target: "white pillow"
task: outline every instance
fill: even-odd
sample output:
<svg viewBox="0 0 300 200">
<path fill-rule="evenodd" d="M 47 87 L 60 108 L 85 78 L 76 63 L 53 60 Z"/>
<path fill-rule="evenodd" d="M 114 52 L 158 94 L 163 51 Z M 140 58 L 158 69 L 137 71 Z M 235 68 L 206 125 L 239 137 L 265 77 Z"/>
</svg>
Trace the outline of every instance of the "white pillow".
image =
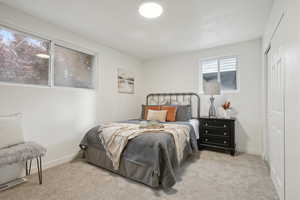
<svg viewBox="0 0 300 200">
<path fill-rule="evenodd" d="M 24 139 L 22 131 L 21 122 L 21 115 L 19 114 L 12 114 L 14 115 L 0 116 L 0 149 L 6 147 L 16 144 L 25 142 L 24 141 Z"/>
<path fill-rule="evenodd" d="M 165 122 L 166 120 L 167 114 L 167 110 L 150 110 L 152 109 L 148 110 L 147 116 L 147 120 L 154 120 L 162 122 Z"/>
</svg>

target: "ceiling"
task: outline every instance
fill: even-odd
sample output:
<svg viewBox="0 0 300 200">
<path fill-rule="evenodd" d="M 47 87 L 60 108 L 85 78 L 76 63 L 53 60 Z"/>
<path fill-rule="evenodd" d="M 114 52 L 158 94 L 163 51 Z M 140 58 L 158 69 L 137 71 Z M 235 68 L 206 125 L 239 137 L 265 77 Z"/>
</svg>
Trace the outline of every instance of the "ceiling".
<svg viewBox="0 0 300 200">
<path fill-rule="evenodd" d="M 57 25 L 65 27 L 65 29 L 72 31 L 105 45 L 109 46 L 141 59 L 149 59 L 177 53 L 207 48 L 249 40 L 261 37 L 272 5 L 273 0 L 152 0 L 161 3 L 165 10 L 162 16 L 157 19 L 146 19 L 140 16 L 138 12 L 138 7 L 145 0 L 87 0 L 83 1 L 61 0 L 0 0 L 5 4 Z"/>
</svg>

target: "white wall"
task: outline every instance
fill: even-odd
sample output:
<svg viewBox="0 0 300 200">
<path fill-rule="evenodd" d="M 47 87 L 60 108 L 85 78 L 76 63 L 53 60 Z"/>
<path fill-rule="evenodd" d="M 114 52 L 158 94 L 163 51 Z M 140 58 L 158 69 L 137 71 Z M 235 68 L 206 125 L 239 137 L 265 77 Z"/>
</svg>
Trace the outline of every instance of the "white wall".
<svg viewBox="0 0 300 200">
<path fill-rule="evenodd" d="M 78 145 L 86 130 L 95 124 L 102 121 L 117 120 L 139 117 L 140 94 L 141 92 L 141 73 L 140 62 L 134 58 L 121 53 L 108 47 L 102 46 L 47 22 L 39 20 L 26 14 L 6 6 L 0 3 L 0 24 L 15 27 L 30 32 L 49 39 L 56 40 L 98 53 L 99 57 L 98 70 L 99 79 L 97 91 L 81 89 L 39 87 L 8 85 L 0 84 L 0 115 L 20 112 L 23 113 L 23 123 L 25 139 L 35 141 L 45 146 L 49 150 L 45 159 L 45 164 L 49 166 L 68 160 L 78 152 Z M 135 95 L 117 94 L 117 67 L 127 68 L 135 75 L 136 81 L 136 91 Z"/>
<path fill-rule="evenodd" d="M 286 10 L 284 0 L 274 0 L 273 6 L 269 16 L 269 18 L 267 22 L 263 38 L 263 49 L 265 50 L 269 45 L 269 43 L 279 22 L 280 20 L 280 19 L 285 11 Z"/>
<path fill-rule="evenodd" d="M 261 155 L 262 151 L 262 129 L 263 125 L 262 118 L 262 95 L 261 85 L 262 81 L 261 68 L 261 40 L 258 39 L 241 43 L 209 49 L 189 53 L 181 54 L 149 61 L 143 63 L 144 82 L 145 86 L 144 90 L 144 94 L 152 92 L 198 92 L 203 83 L 199 79 L 199 64 L 200 60 L 210 58 L 226 56 L 238 56 L 239 60 L 238 72 L 239 84 L 239 92 L 227 94 L 217 97 L 216 101 L 218 106 L 227 99 L 231 101 L 233 106 L 237 113 L 237 130 L 236 134 L 237 140 L 237 147 L 239 151 Z M 201 95 L 202 102 L 201 107 L 201 114 L 206 116 L 208 112 L 209 102 L 208 97 Z"/>
<path fill-rule="evenodd" d="M 299 149 L 300 143 L 300 136 L 299 132 L 300 128 L 300 124 L 297 120 L 300 115 L 300 104 L 299 106 L 300 98 L 300 81 L 299 77 L 300 71 L 300 25 L 300 2 L 297 0 L 274 0 L 274 7 L 266 30 L 266 34 L 264 38 L 264 44 L 268 44 L 270 41 L 269 33 L 274 31 L 274 22 L 278 21 L 278 17 L 285 11 L 285 18 L 281 27 L 283 34 L 282 46 L 281 50 L 284 58 L 285 68 L 285 77 L 286 81 L 285 86 L 285 111 L 286 109 L 285 118 L 285 166 L 286 200 L 292 200 L 299 199 L 300 193 L 299 187 L 300 183 L 300 153 Z"/>
</svg>

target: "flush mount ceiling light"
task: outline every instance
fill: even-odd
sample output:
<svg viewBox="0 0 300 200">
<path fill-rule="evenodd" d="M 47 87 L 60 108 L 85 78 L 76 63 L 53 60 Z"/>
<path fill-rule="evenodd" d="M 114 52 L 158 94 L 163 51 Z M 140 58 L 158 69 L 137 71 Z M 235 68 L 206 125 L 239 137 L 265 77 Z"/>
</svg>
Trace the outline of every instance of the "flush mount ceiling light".
<svg viewBox="0 0 300 200">
<path fill-rule="evenodd" d="M 139 10 L 140 15 L 141 15 L 146 18 L 152 19 L 154 18 L 158 18 L 163 13 L 163 9 L 161 5 L 155 2 L 145 2 L 140 5 Z"/>
<path fill-rule="evenodd" d="M 50 55 L 39 53 L 41 54 L 36 54 L 37 57 L 45 59 L 49 59 L 50 57 Z"/>
</svg>

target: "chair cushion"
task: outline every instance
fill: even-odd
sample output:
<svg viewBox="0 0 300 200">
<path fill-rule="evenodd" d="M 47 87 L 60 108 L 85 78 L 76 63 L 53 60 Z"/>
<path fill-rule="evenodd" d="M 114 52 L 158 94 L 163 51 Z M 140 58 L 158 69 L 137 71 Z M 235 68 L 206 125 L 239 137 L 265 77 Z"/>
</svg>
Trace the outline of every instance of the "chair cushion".
<svg viewBox="0 0 300 200">
<path fill-rule="evenodd" d="M 26 142 L 19 144 L 15 145 L 5 148 L 0 149 L 0 167 L 4 165 L 8 165 L 20 162 L 24 162 L 28 160 L 36 158 L 40 156 L 44 156 L 46 152 L 46 149 L 40 145 L 34 142 Z"/>
</svg>

